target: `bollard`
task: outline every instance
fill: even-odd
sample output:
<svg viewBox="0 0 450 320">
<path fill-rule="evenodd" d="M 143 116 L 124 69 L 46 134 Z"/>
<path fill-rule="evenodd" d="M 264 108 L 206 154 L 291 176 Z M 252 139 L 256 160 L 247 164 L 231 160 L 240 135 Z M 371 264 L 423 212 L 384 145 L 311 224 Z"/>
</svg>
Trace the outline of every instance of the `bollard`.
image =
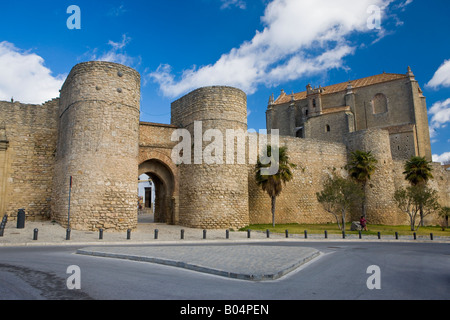
<svg viewBox="0 0 450 320">
<path fill-rule="evenodd" d="M 413 235 L 414 240 L 416 240 L 416 232 L 414 232 Z"/>
<path fill-rule="evenodd" d="M 430 240 L 433 240 L 433 233 L 430 233 Z"/>
<path fill-rule="evenodd" d="M 270 232 L 268 228 L 266 231 L 267 238 L 270 238 Z"/>
<path fill-rule="evenodd" d="M 128 229 L 127 232 L 127 240 L 130 240 L 131 238 L 131 229 Z"/>
<path fill-rule="evenodd" d="M 184 240 L 184 234 L 185 230 L 183 229 L 181 229 L 181 240 Z"/>
<path fill-rule="evenodd" d="M 324 232 L 325 238 L 326 240 L 328 238 L 328 234 L 326 229 Z"/>
<path fill-rule="evenodd" d="M 379 232 L 376 234 L 378 235 L 378 239 L 381 239 L 381 233 Z"/>
<path fill-rule="evenodd" d="M 359 231 L 359 239 L 362 239 L 362 234 L 360 230 Z"/>
<path fill-rule="evenodd" d="M 395 232 L 395 239 L 398 240 L 398 232 Z"/>
<path fill-rule="evenodd" d="M 342 238 L 345 239 L 346 235 L 345 236 L 345 231 L 342 231 Z"/>
<path fill-rule="evenodd" d="M 33 237 L 33 241 L 37 241 L 38 239 L 38 229 L 36 229 L 38 228 L 34 229 Z"/>
<path fill-rule="evenodd" d="M 207 230 L 203 230 L 203 239 L 206 239 L 206 236 Z"/>
<path fill-rule="evenodd" d="M 226 239 L 229 239 L 229 231 L 227 228 L 226 233 Z"/>
<path fill-rule="evenodd" d="M 286 238 L 289 238 L 289 234 L 288 230 L 285 230 L 285 234 Z"/>
<path fill-rule="evenodd" d="M 251 231 L 249 228 L 247 231 L 247 238 L 250 238 L 251 236 Z"/>
<path fill-rule="evenodd" d="M 24 209 L 20 209 L 18 210 L 17 221 L 17 229 L 24 229 L 25 227 L 25 211 Z"/>
<path fill-rule="evenodd" d="M 102 240 L 103 238 L 103 229 L 99 229 L 99 240 Z"/>
<path fill-rule="evenodd" d="M 66 231 L 66 241 L 69 241 L 70 239 L 71 234 L 71 230 L 69 227 Z"/>
<path fill-rule="evenodd" d="M 306 240 L 307 238 L 307 230 L 304 230 L 304 236 Z"/>
<path fill-rule="evenodd" d="M 155 240 L 158 239 L 159 230 L 157 229 L 155 229 L 154 234 L 154 238 Z"/>
</svg>

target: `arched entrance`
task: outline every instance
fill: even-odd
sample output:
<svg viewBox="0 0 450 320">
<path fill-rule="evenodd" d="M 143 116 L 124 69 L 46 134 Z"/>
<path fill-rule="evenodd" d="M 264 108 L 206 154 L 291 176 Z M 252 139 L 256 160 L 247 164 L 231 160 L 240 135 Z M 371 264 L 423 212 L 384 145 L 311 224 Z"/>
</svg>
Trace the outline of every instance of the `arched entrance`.
<svg viewBox="0 0 450 320">
<path fill-rule="evenodd" d="M 175 224 L 177 220 L 176 216 L 177 210 L 177 198 L 175 194 L 175 177 L 170 167 L 163 162 L 157 159 L 150 159 L 140 164 L 139 169 L 139 177 L 143 174 L 148 175 L 153 182 L 155 190 L 154 211 L 154 223 L 160 223 Z"/>
</svg>

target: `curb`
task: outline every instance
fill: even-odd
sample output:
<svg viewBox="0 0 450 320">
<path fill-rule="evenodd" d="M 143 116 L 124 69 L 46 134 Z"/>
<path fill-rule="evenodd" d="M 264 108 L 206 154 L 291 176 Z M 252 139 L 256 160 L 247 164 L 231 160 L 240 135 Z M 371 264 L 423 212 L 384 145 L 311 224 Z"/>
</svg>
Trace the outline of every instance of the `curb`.
<svg viewBox="0 0 450 320">
<path fill-rule="evenodd" d="M 164 258 L 160 258 L 148 256 L 135 255 L 131 254 L 111 253 L 95 251 L 91 251 L 88 249 L 78 249 L 75 254 L 106 258 L 121 259 L 142 262 L 154 263 L 169 266 L 176 267 L 198 272 L 210 274 L 233 279 L 251 281 L 270 281 L 277 280 L 307 263 L 320 256 L 322 253 L 317 250 L 310 254 L 304 257 L 300 257 L 299 260 L 290 265 L 285 267 L 277 272 L 264 274 L 258 273 L 242 273 L 232 272 L 215 268 L 203 266 L 197 264 Z"/>
</svg>

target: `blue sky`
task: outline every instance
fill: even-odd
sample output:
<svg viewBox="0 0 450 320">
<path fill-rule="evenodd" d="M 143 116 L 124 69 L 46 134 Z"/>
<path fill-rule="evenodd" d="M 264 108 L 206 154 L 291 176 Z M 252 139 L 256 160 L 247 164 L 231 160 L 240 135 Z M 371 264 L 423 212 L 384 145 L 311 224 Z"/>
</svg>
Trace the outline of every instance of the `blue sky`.
<svg viewBox="0 0 450 320">
<path fill-rule="evenodd" d="M 304 91 L 307 84 L 324 86 L 381 73 L 406 73 L 407 67 L 411 67 L 426 96 L 432 133 L 432 149 L 436 161 L 450 160 L 450 21 L 448 17 L 450 2 L 446 0 L 240 0 L 90 1 L 80 0 L 63 1 L 2 1 L 0 25 L 0 100 L 8 100 L 12 97 L 22 102 L 39 103 L 57 96 L 62 82 L 75 64 L 91 60 L 105 60 L 126 64 L 138 70 L 142 75 L 141 121 L 170 123 L 170 103 L 195 88 L 207 85 L 230 85 L 243 89 L 248 95 L 248 127 L 254 129 L 265 129 L 265 113 L 269 97 L 273 92 L 277 97 L 282 88 L 287 92 Z M 66 22 L 71 15 L 66 12 L 69 5 L 77 5 L 81 10 L 81 29 L 68 30 Z M 376 20 L 378 11 L 382 20 Z"/>
</svg>

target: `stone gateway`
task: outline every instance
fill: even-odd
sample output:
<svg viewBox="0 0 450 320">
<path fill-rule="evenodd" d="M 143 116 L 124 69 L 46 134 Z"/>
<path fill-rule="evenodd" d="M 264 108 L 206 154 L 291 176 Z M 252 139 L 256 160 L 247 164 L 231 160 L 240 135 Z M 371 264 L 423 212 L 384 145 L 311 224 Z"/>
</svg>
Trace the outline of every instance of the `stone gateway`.
<svg viewBox="0 0 450 320">
<path fill-rule="evenodd" d="M 241 139 L 227 140 L 226 131 L 247 132 L 247 99 L 245 93 L 235 88 L 219 86 L 200 88 L 173 102 L 171 124 L 140 122 L 140 74 L 124 65 L 107 62 L 85 62 L 77 65 L 72 69 L 60 91 L 60 97 L 39 105 L 0 101 L 0 214 L 16 219 L 18 210 L 24 208 L 29 220 L 52 220 L 67 227 L 69 180 L 73 178 L 70 207 L 71 229 L 92 231 L 100 229 L 118 231 L 136 229 L 138 212 L 138 177 L 145 172 L 155 184 L 155 221 L 207 229 L 237 229 L 252 223 L 271 223 L 270 198 L 255 184 L 253 164 L 236 161 L 243 144 L 246 154 L 251 152 L 250 135 Z M 425 99 L 411 70 L 404 75 L 385 74 L 322 88 L 307 87 L 305 92 L 289 95 L 283 93 L 276 99 L 270 98 L 267 113 L 267 130 L 280 129 L 280 145 L 287 146 L 291 162 L 297 164 L 293 178 L 277 200 L 276 223 L 320 223 L 333 222 L 316 199 L 316 193 L 322 190 L 323 182 L 333 172 L 345 173 L 345 166 L 351 152 L 357 150 L 371 151 L 380 163 L 367 188 L 367 218 L 370 224 L 406 224 L 408 218 L 395 207 L 392 196 L 396 188 L 407 184 L 402 173 L 404 162 L 415 154 L 432 160 Z M 201 134 L 202 145 L 192 145 L 192 162 L 177 164 L 173 161 L 172 152 L 179 142 L 171 139 L 176 129 L 184 129 L 192 135 Z M 438 163 L 432 163 L 434 178 L 429 185 L 439 192 L 441 204 L 450 206 L 450 172 Z M 211 164 L 195 158 L 197 147 L 213 155 L 223 155 L 224 162 Z M 216 146 L 233 143 L 236 147 L 231 160 L 225 150 Z M 208 133 L 215 129 L 225 141 L 216 144 Z M 425 222 L 436 224 L 436 217 L 431 217 Z M 360 218 L 356 211 L 349 221 Z"/>
</svg>

